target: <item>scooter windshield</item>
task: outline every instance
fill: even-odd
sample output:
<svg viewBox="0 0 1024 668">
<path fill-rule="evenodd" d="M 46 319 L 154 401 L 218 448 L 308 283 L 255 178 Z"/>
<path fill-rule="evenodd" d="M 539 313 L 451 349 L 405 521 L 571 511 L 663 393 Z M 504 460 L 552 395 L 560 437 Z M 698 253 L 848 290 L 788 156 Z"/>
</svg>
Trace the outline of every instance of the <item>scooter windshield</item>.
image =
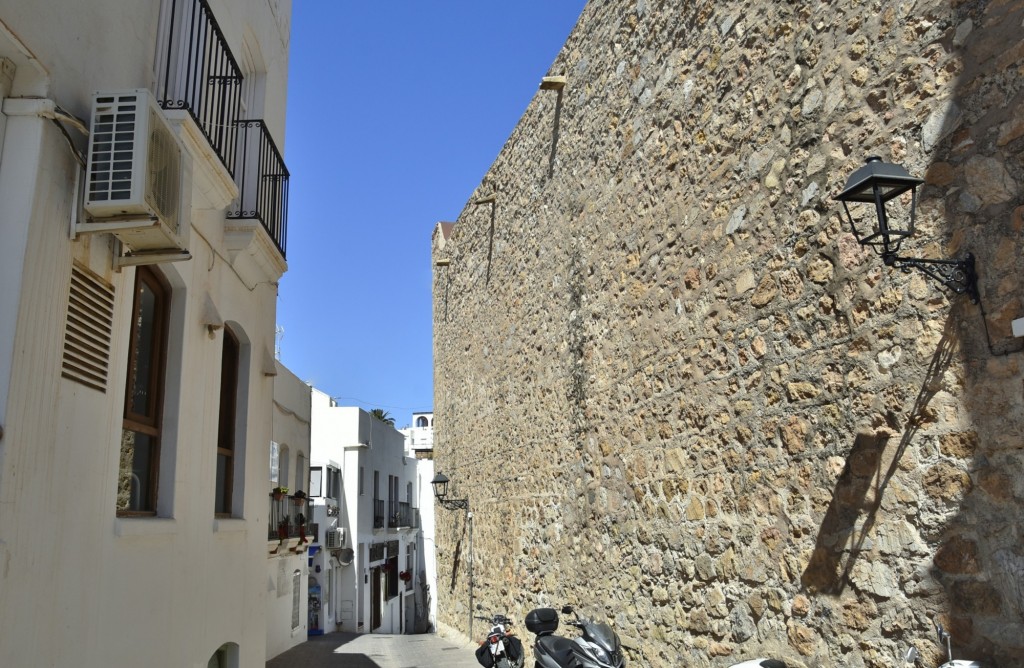
<svg viewBox="0 0 1024 668">
<path fill-rule="evenodd" d="M 611 627 L 604 623 L 592 622 L 585 627 L 584 632 L 584 636 L 589 640 L 601 646 L 610 654 L 620 649 L 620 640 Z"/>
</svg>

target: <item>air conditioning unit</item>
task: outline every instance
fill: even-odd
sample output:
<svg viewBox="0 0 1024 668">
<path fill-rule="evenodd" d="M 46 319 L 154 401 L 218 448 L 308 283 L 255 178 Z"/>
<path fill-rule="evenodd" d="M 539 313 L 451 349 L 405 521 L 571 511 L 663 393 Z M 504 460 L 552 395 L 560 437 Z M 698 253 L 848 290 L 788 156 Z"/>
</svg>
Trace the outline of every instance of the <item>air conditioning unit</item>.
<svg viewBox="0 0 1024 668">
<path fill-rule="evenodd" d="M 93 99 L 84 207 L 87 217 L 80 227 L 82 232 L 111 232 L 133 252 L 186 250 L 191 224 L 191 158 L 169 124 L 150 91 L 146 89 L 94 93 Z"/>
<path fill-rule="evenodd" d="M 326 536 L 326 549 L 340 549 L 344 546 L 345 536 L 345 532 L 343 528 L 335 528 L 327 531 Z"/>
</svg>

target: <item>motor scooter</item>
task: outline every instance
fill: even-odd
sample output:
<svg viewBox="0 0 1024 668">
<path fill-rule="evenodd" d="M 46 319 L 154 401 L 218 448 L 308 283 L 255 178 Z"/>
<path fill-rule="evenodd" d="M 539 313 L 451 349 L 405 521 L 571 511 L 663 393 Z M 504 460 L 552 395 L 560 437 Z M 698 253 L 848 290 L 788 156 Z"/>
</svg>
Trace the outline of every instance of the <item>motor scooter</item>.
<svg viewBox="0 0 1024 668">
<path fill-rule="evenodd" d="M 526 628 L 536 635 L 534 646 L 535 668 L 625 668 L 626 662 L 619 637 L 607 624 L 579 616 L 571 606 L 563 606 L 562 615 L 576 614 L 576 619 L 566 623 L 580 629 L 582 636 L 571 639 L 554 635 L 559 623 L 558 613 L 552 608 L 539 608 L 532 611 L 526 617 Z"/>
<path fill-rule="evenodd" d="M 786 664 L 781 660 L 762 658 L 756 658 L 758 659 L 746 660 L 740 663 L 731 665 L 729 668 L 787 668 Z"/>
<path fill-rule="evenodd" d="M 490 623 L 491 627 L 487 636 L 476 651 L 477 661 L 485 668 L 522 668 L 525 660 L 522 643 L 519 639 L 515 637 L 512 629 L 513 621 L 508 617 L 502 614 L 495 614 L 491 617 L 476 616 L 476 618 Z"/>
</svg>

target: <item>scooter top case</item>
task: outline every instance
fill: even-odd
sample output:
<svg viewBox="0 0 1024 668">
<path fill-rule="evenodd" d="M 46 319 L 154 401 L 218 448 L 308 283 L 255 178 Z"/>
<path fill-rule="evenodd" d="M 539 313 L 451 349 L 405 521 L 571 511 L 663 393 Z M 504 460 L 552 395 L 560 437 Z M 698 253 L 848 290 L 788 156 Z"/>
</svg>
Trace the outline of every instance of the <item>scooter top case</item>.
<svg viewBox="0 0 1024 668">
<path fill-rule="evenodd" d="M 529 631 L 539 636 L 551 634 L 558 629 L 559 619 L 557 611 L 552 608 L 539 608 L 533 610 L 528 613 L 525 619 L 525 625 Z"/>
<path fill-rule="evenodd" d="M 525 619 L 525 624 L 528 630 L 536 635 L 534 650 L 534 658 L 538 665 L 547 668 L 558 668 L 573 665 L 573 642 L 565 638 L 553 635 L 554 631 L 558 628 L 559 620 L 557 611 L 552 608 L 539 608 L 528 613 Z"/>
</svg>

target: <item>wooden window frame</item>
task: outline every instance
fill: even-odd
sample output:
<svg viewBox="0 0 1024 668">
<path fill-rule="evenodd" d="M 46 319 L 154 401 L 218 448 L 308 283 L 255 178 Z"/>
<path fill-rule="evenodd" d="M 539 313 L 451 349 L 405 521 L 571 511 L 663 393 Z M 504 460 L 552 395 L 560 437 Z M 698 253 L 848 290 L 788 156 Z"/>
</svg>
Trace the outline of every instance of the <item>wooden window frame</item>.
<svg viewBox="0 0 1024 668">
<path fill-rule="evenodd" d="M 158 503 L 163 408 L 171 299 L 171 289 L 165 278 L 157 271 L 147 266 L 139 266 L 136 271 L 133 287 L 133 300 L 130 323 L 128 359 L 125 386 L 124 411 L 122 427 L 123 431 L 132 431 L 147 435 L 152 439 L 152 450 L 150 454 L 148 496 L 144 505 L 152 510 L 115 509 L 118 516 L 156 516 Z M 137 368 L 139 350 L 140 322 L 142 304 L 139 295 L 143 283 L 154 294 L 156 302 L 154 310 L 153 341 L 149 363 L 151 371 L 147 388 L 146 414 L 136 413 L 133 408 L 133 387 L 135 377 L 132 370 Z"/>
<path fill-rule="evenodd" d="M 238 337 L 226 326 L 223 334 L 220 389 L 220 400 L 216 449 L 215 470 L 221 456 L 226 457 L 224 485 L 222 489 L 215 489 L 224 510 L 214 512 L 216 517 L 231 517 L 233 513 L 233 486 L 236 445 L 236 429 L 238 398 L 238 387 L 241 357 L 241 346 Z"/>
</svg>

